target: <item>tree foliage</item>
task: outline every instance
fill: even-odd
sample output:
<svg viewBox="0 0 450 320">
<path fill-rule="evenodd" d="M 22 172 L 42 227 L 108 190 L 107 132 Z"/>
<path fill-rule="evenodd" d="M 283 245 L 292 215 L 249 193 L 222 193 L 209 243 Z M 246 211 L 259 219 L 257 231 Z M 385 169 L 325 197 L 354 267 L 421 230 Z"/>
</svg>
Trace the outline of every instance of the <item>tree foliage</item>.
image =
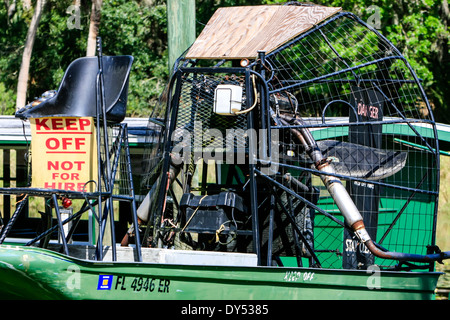
<svg viewBox="0 0 450 320">
<path fill-rule="evenodd" d="M 450 119 L 448 113 L 450 106 L 448 102 L 450 95 L 450 52 L 449 48 L 450 32 L 450 15 L 447 0 L 380 0 L 376 1 L 356 0 L 338 0 L 328 1 L 320 0 L 321 4 L 333 6 L 341 6 L 344 10 L 352 12 L 367 22 L 373 22 L 374 18 L 379 19 L 379 31 L 391 41 L 406 57 L 421 80 L 429 99 L 437 120 L 449 123 Z"/>
<path fill-rule="evenodd" d="M 448 99 L 450 95 L 449 9 L 447 0 L 376 0 L 315 0 L 316 4 L 341 7 L 346 11 L 351 11 L 367 22 L 379 21 L 379 31 L 404 53 L 422 81 L 434 110 L 438 121 L 450 122 Z M 127 54 L 135 57 L 130 80 L 130 89 L 128 106 L 129 116 L 148 116 L 168 77 L 167 27 L 166 0 L 103 0 L 99 33 L 104 46 L 104 54 L 112 55 Z M 67 9 L 76 2 L 72 0 L 49 0 L 42 16 L 34 46 L 30 68 L 28 100 L 32 100 L 46 90 L 56 89 L 69 63 L 78 57 L 85 56 L 89 25 L 89 20 L 92 1 L 80 0 L 80 28 L 72 27 L 68 24 L 71 14 Z M 17 0 L 12 15 L 7 5 L 10 1 L 4 1 L 5 5 L 0 5 L 0 37 L 0 113 L 7 114 L 14 114 L 17 79 L 26 35 L 33 11 L 24 6 L 27 1 Z M 283 3 L 287 0 L 196 0 L 197 34 L 201 31 L 217 7 Z M 31 1 L 33 6 L 37 1 Z"/>
</svg>

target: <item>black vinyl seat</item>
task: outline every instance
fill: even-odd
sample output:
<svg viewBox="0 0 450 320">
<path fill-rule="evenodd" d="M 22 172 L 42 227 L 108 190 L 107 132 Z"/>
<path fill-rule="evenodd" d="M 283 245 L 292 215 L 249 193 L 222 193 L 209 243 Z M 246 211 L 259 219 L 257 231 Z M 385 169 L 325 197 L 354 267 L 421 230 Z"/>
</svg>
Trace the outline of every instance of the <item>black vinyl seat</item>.
<svg viewBox="0 0 450 320">
<path fill-rule="evenodd" d="M 97 92 L 96 88 L 98 69 L 98 57 L 85 57 L 74 60 L 67 69 L 56 94 L 52 97 L 38 104 L 31 104 L 17 111 L 15 116 L 22 119 L 46 117 L 50 116 L 81 117 L 96 117 Z M 104 85 L 106 114 L 107 122 L 111 124 L 119 123 L 125 118 L 128 90 L 129 75 L 133 60 L 133 56 L 103 56 L 102 61 Z"/>
</svg>

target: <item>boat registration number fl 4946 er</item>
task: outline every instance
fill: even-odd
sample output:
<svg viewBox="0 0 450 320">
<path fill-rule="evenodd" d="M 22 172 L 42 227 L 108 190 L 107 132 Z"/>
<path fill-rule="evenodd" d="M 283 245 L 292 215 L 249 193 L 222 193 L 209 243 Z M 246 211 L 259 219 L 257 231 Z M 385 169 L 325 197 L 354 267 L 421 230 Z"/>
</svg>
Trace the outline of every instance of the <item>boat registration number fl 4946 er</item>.
<svg viewBox="0 0 450 320">
<path fill-rule="evenodd" d="M 169 293 L 170 287 L 170 280 L 166 279 L 160 279 L 145 277 L 116 276 L 110 275 L 100 275 L 97 290 L 122 290 L 120 291 L 130 290 L 136 292 L 148 292 Z"/>
</svg>

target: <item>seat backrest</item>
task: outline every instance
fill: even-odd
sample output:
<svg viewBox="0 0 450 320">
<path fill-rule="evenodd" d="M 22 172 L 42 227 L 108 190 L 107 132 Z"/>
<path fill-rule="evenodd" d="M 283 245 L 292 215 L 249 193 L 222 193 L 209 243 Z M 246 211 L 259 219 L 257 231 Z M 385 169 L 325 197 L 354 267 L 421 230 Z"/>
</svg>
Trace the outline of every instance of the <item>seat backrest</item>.
<svg viewBox="0 0 450 320">
<path fill-rule="evenodd" d="M 20 110 L 16 113 L 16 117 L 23 118 L 36 118 L 52 116 L 57 116 L 96 117 L 96 112 L 97 90 L 96 91 L 97 75 L 99 70 L 98 63 L 98 57 L 84 57 L 75 60 L 69 65 L 61 82 L 56 95 L 51 98 L 31 107 L 26 107 Z M 125 118 L 128 90 L 129 74 L 133 60 L 133 56 L 103 56 L 102 59 L 105 98 L 106 116 L 108 123 L 119 123 Z"/>
</svg>

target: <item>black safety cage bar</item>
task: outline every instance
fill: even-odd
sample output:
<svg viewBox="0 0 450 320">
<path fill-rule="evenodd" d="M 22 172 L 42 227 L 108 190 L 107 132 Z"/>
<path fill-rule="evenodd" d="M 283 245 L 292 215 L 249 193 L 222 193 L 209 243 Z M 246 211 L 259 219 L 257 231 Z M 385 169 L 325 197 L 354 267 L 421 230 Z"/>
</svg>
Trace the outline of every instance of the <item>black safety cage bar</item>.
<svg viewBox="0 0 450 320">
<path fill-rule="evenodd" d="M 169 100 L 166 111 L 166 119 L 170 119 L 168 127 L 163 127 L 165 141 L 158 199 L 158 205 L 149 224 L 155 225 L 154 236 L 154 245 L 156 245 L 158 228 L 160 224 L 166 197 L 169 178 L 170 155 L 172 148 L 170 138 L 175 130 L 182 78 L 189 74 L 245 74 L 247 108 L 257 97 L 252 96 L 250 88 L 251 84 L 250 77 L 256 76 L 259 95 L 258 108 L 247 113 L 247 119 L 248 129 L 266 129 L 267 135 L 261 136 L 259 142 L 264 150 L 268 150 L 268 157 L 256 158 L 256 163 L 249 162 L 248 167 L 249 173 L 245 186 L 249 189 L 254 250 L 257 255 L 258 265 L 265 264 L 262 260 L 261 237 L 259 226 L 258 208 L 265 202 L 270 203 L 270 223 L 273 224 L 274 207 L 275 203 L 279 205 L 290 221 L 297 234 L 301 239 L 302 235 L 296 224 L 295 220 L 288 208 L 278 201 L 272 188 L 278 188 L 303 202 L 305 206 L 313 209 L 329 218 L 341 227 L 349 228 L 346 224 L 312 202 L 297 194 L 269 175 L 262 173 L 261 168 L 272 163 L 284 168 L 299 169 L 317 176 L 325 175 L 320 170 L 283 163 L 274 163 L 270 156 L 271 140 L 271 130 L 323 128 L 342 127 L 348 127 L 350 123 L 327 123 L 325 119 L 325 113 L 328 105 L 323 108 L 321 116 L 322 123 L 294 125 L 288 126 L 280 124 L 274 125 L 270 122 L 274 116 L 270 107 L 270 95 L 292 89 L 298 89 L 311 83 L 339 82 L 344 80 L 348 82 L 362 82 L 369 83 L 383 95 L 382 91 L 377 85 L 381 79 L 358 79 L 354 71 L 362 68 L 391 60 L 400 60 L 405 63 L 413 76 L 414 80 L 402 79 L 382 80 L 401 83 L 415 83 L 420 89 L 420 93 L 430 113 L 430 119 L 418 119 L 406 118 L 391 100 L 385 96 L 387 102 L 398 111 L 399 118 L 389 120 L 351 123 L 351 126 L 360 126 L 382 124 L 403 124 L 408 126 L 426 147 L 426 151 L 434 155 L 435 184 L 439 186 L 439 147 L 437 139 L 433 140 L 433 146 L 429 143 L 429 139 L 416 130 L 413 124 L 430 124 L 435 137 L 437 137 L 437 130 L 428 100 L 418 78 L 410 65 L 399 51 L 383 36 L 376 30 L 351 13 L 343 12 L 335 15 L 324 22 L 316 25 L 306 32 L 270 53 L 259 52 L 257 58 L 246 67 L 224 67 L 225 60 L 219 61 L 214 67 L 194 67 L 200 61 L 181 58 L 175 63 L 175 70 L 172 76 L 169 87 Z M 373 32 L 394 50 L 395 55 L 386 57 L 344 69 L 329 74 L 306 80 L 281 81 L 282 85 L 278 87 L 272 85 L 267 66 L 271 66 L 271 58 L 275 55 L 312 34 L 319 32 L 327 40 L 322 30 L 325 26 L 343 17 L 350 18 Z M 419 183 L 414 187 L 401 186 L 389 183 L 345 176 L 334 173 L 328 175 L 355 181 L 370 183 L 381 187 L 399 189 L 410 193 L 409 197 L 382 238 L 383 241 L 416 193 L 430 195 L 436 199 L 435 203 L 432 236 L 432 246 L 435 242 L 435 232 L 436 228 L 438 188 L 428 190 L 421 188 L 423 182 L 430 173 L 431 169 L 425 172 Z M 257 179 L 265 181 L 272 187 L 265 199 L 258 199 L 258 186 Z M 312 265 L 320 267 L 321 263 L 315 253 L 313 248 L 309 247 L 307 241 L 303 241 L 312 257 Z M 355 74 L 355 79 L 338 79 L 332 78 L 349 72 Z M 272 258 L 271 246 L 269 241 L 267 257 L 267 265 Z M 343 60 L 329 41 L 326 42 L 339 59 Z M 409 260 L 407 255 L 399 257 L 401 261 Z M 273 229 L 269 229 L 269 239 L 273 238 Z M 433 268 L 431 262 L 424 268 Z M 376 244 L 383 252 L 387 250 Z M 412 267 L 408 262 L 402 262 Z M 414 266 L 420 269 L 424 266 Z"/>
</svg>

